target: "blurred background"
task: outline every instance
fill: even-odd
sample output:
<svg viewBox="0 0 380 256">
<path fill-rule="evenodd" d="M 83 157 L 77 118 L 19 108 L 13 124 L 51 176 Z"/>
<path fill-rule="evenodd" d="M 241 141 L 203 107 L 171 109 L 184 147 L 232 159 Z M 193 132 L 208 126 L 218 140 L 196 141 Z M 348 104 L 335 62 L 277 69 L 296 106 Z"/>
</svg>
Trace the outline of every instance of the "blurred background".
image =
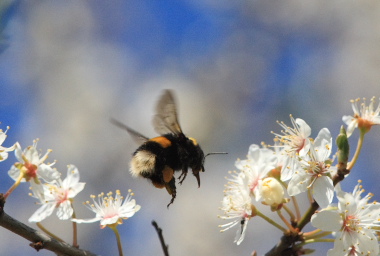
<svg viewBox="0 0 380 256">
<path fill-rule="evenodd" d="M 94 215 L 80 204 L 91 195 L 120 189 L 124 195 L 131 188 L 142 210 L 119 227 L 123 241 L 125 255 L 163 255 L 158 238 L 151 221 L 155 219 L 161 228 L 171 255 L 249 255 L 256 249 L 261 256 L 276 244 L 281 234 L 259 218 L 250 220 L 244 242 L 238 246 L 233 243 L 236 228 L 220 234 L 218 225 L 227 222 L 217 218 L 227 176 L 237 158 L 245 158 L 250 144 L 272 143 L 273 137 L 270 131 L 280 132 L 276 119 L 290 124 L 289 114 L 303 119 L 312 127 L 312 137 L 316 136 L 321 128 L 328 127 L 334 137 L 338 134 L 342 116 L 352 114 L 350 98 L 380 96 L 380 1 L 330 1 L 326 0 L 290 1 L 165 0 L 161 1 L 135 0 L 47 1 L 35 0 L 23 1 L 1 0 L 0 5 L 0 129 L 10 126 L 4 146 L 9 146 L 17 141 L 24 147 L 31 145 L 34 139 L 39 138 L 38 146 L 43 154 L 49 149 L 53 150 L 49 158 L 65 177 L 68 163 L 76 165 L 87 187 L 74 199 L 78 218 L 88 218 Z M 179 188 L 176 201 L 167 209 L 171 197 L 163 190 L 159 190 L 143 179 L 133 179 L 128 171 L 131 155 L 137 146 L 127 133 L 109 122 L 112 116 L 149 137 L 156 136 L 151 123 L 155 104 L 163 89 L 175 89 L 179 110 L 179 119 L 185 134 L 197 139 L 205 152 L 226 151 L 228 155 L 210 156 L 205 163 L 206 172 L 201 174 L 200 189 L 191 174 Z M 380 127 L 374 127 L 367 136 L 361 157 L 353 172 L 342 185 L 345 190 L 351 191 L 360 177 L 367 192 L 373 192 L 378 201 Z M 117 255 L 117 246 L 111 229 L 99 229 L 99 223 L 79 225 L 79 246 L 101 255 Z M 7 213 L 25 223 L 38 207 L 28 195 L 28 184 L 22 184 L 8 199 L 5 209 Z M 29 242 L 1 228 L 0 255 L 53 255 L 47 251 L 36 252 L 28 246 Z M 42 223 L 69 243 L 72 239 L 71 222 L 59 221 L 55 213 Z M 5 192 L 13 183 L 7 172 L 15 160 L 12 153 L 7 161 L 0 163 L 0 192 Z M 333 244 L 318 244 L 318 255 L 324 255 Z M 356 146 L 357 132 L 350 139 L 352 152 Z"/>
</svg>

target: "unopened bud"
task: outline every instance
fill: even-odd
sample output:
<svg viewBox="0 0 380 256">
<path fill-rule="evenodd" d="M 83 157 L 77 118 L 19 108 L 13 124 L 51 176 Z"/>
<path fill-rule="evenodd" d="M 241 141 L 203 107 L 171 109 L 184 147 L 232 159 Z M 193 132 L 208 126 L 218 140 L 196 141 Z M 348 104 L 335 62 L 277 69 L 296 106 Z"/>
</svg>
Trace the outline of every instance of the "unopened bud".
<svg viewBox="0 0 380 256">
<path fill-rule="evenodd" d="M 337 137 L 336 142 L 338 149 L 337 158 L 338 156 L 338 170 L 342 170 L 346 168 L 347 166 L 348 159 L 349 153 L 349 145 L 347 136 L 345 128 L 342 126 L 340 130 L 340 134 Z"/>
<path fill-rule="evenodd" d="M 281 205 L 284 201 L 284 191 L 283 187 L 280 183 L 279 181 L 274 178 L 270 177 L 266 177 L 268 178 L 263 179 L 260 187 L 260 191 L 263 199 L 263 203 L 267 205 L 274 206 Z"/>
</svg>

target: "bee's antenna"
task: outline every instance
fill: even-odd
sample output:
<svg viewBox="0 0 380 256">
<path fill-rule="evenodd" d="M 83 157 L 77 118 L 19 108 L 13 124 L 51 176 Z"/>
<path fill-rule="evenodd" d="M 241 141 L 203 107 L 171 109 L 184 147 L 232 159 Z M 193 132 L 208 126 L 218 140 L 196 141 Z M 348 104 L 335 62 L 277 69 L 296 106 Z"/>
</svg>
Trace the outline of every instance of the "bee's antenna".
<svg viewBox="0 0 380 256">
<path fill-rule="evenodd" d="M 207 156 L 211 155 L 220 154 L 229 154 L 226 152 L 212 152 L 207 154 L 204 156 L 204 160 Z"/>
</svg>

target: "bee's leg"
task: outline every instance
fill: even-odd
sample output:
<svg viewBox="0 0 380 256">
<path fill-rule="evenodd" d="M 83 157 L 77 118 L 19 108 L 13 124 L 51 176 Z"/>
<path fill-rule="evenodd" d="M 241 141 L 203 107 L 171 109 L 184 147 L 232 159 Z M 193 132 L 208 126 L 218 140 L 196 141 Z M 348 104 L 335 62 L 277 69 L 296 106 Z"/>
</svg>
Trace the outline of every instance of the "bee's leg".
<svg viewBox="0 0 380 256">
<path fill-rule="evenodd" d="M 198 187 L 200 187 L 200 178 L 199 173 L 200 171 L 199 170 L 195 170 L 193 169 L 192 171 L 194 176 L 196 177 L 198 183 Z"/>
<path fill-rule="evenodd" d="M 176 196 L 176 189 L 175 182 L 175 178 L 173 177 L 171 181 L 167 183 L 165 183 L 165 186 L 169 194 L 172 195 L 172 198 L 170 202 L 167 206 L 168 207 L 173 203 Z"/>
<path fill-rule="evenodd" d="M 162 179 L 161 175 L 157 175 L 156 174 L 146 177 L 147 178 L 151 180 L 153 184 L 156 188 L 160 188 L 161 189 L 165 187 L 165 183 L 162 180 Z"/>
<path fill-rule="evenodd" d="M 166 164 L 164 168 L 162 171 L 162 175 L 163 175 L 162 177 L 164 182 L 167 183 L 168 183 L 173 179 L 174 175 L 174 170 L 168 166 Z"/>
<path fill-rule="evenodd" d="M 178 178 L 180 180 L 179 183 L 180 184 L 182 185 L 182 183 L 185 179 L 187 175 L 188 169 L 187 167 L 183 167 L 182 169 L 182 173 L 181 174 Z"/>
</svg>

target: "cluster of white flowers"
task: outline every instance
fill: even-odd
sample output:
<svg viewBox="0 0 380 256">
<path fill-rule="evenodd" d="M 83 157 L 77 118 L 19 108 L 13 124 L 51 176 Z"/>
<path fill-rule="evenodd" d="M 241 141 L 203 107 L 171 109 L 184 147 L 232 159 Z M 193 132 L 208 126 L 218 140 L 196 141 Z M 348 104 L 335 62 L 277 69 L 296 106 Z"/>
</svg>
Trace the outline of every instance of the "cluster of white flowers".
<svg viewBox="0 0 380 256">
<path fill-rule="evenodd" d="M 118 189 L 114 198 L 110 191 L 105 198 L 102 192 L 97 203 L 94 199 L 93 205 L 86 201 L 85 205 L 96 214 L 95 218 L 87 219 L 77 219 L 73 206 L 74 197 L 85 188 L 85 182 L 79 182 L 80 176 L 78 169 L 73 165 L 68 165 L 66 178 L 62 180 L 60 172 L 54 167 L 55 161 L 51 163 L 46 163 L 47 158 L 52 150 L 48 150 L 44 155 L 40 154 L 37 148 L 38 140 L 34 140 L 33 145 L 27 147 L 23 150 L 17 141 L 12 147 L 6 147 L 2 146 L 7 136 L 8 127 L 6 131 L 0 130 L 0 162 L 5 161 L 8 157 L 9 152 L 14 151 L 17 162 L 13 164 L 8 172 L 8 174 L 15 182 L 7 192 L 2 197 L 2 201 L 7 200 L 10 194 L 22 183 L 29 182 L 31 191 L 30 195 L 38 200 L 37 204 L 41 205 L 28 220 L 30 222 L 36 222 L 38 227 L 51 236 L 59 240 L 60 239 L 45 228 L 40 222 L 50 216 L 56 210 L 57 217 L 61 220 L 70 220 L 73 224 L 73 246 L 78 248 L 77 237 L 77 223 L 88 223 L 100 221 L 101 228 L 110 227 L 115 233 L 118 245 L 119 255 L 123 255 L 121 242 L 117 227 L 123 220 L 133 216 L 140 208 L 132 197 L 133 193 L 130 190 L 125 200 Z"/>
<path fill-rule="evenodd" d="M 240 223 L 241 227 L 237 232 L 235 241 L 238 245 L 243 241 L 247 225 L 249 220 L 256 215 L 256 209 L 252 202 L 261 200 L 276 206 L 282 203 L 284 195 L 282 185 L 275 179 L 269 182 L 265 182 L 270 171 L 276 168 L 277 157 L 272 150 L 268 148 L 261 148 L 257 145 L 251 145 L 246 160 L 237 160 L 235 165 L 240 172 L 233 172 L 231 178 L 227 178 L 228 182 L 224 191 L 225 195 L 223 199 L 221 209 L 224 213 L 224 215 L 218 216 L 222 219 L 234 219 L 234 220 L 219 227 L 223 227 L 222 232 Z"/>
<path fill-rule="evenodd" d="M 90 208 L 97 214 L 95 219 L 88 220 L 72 219 L 74 215 L 73 200 L 76 195 L 83 190 L 85 186 L 85 182 L 79 182 L 80 176 L 78 169 L 73 165 L 68 165 L 67 176 L 63 181 L 61 178 L 61 173 L 54 167 L 55 161 L 51 163 L 45 163 L 49 155 L 52 150 L 48 150 L 44 155 L 39 154 L 37 147 L 38 140 L 34 140 L 33 144 L 22 150 L 21 146 L 17 141 L 13 146 L 6 148 L 1 145 L 5 140 L 8 129 L 5 131 L 0 130 L 0 161 L 5 161 L 8 157 L 8 152 L 14 151 L 17 162 L 13 164 L 8 172 L 9 176 L 16 181 L 5 195 L 6 199 L 11 193 L 20 183 L 29 182 L 31 191 L 30 195 L 39 200 L 40 208 L 29 218 L 29 222 L 40 222 L 50 216 L 56 209 L 58 218 L 62 220 L 71 220 L 80 223 L 86 223 L 100 220 L 102 228 L 105 224 L 121 223 L 119 219 L 130 217 L 141 208 L 131 197 L 130 193 L 122 203 L 120 192 L 118 191 L 113 203 L 111 205 L 112 197 L 108 197 L 108 200 L 104 199 L 102 204 L 95 203 L 96 207 Z M 101 212 L 110 212 L 110 204 L 112 209 L 113 218 L 109 219 L 109 214 L 103 216 Z"/>
<path fill-rule="evenodd" d="M 358 185 L 352 194 L 343 192 L 338 183 L 335 187 L 334 178 L 338 172 L 337 168 L 334 164 L 335 157 L 332 153 L 332 136 L 327 128 L 321 129 L 315 139 L 311 138 L 311 128 L 303 119 L 290 117 L 292 126 L 288 126 L 283 122 L 278 122 L 283 130 L 279 133 L 275 133 L 275 145 L 261 148 L 257 145 L 250 145 L 247 159 L 236 161 L 235 165 L 238 170 L 232 172 L 225 189 L 221 209 L 223 213 L 220 218 L 232 221 L 219 227 L 224 231 L 240 223 L 235 241 L 238 245 L 243 241 L 248 222 L 252 217 L 262 215 L 257 207 L 257 201 L 270 206 L 272 211 L 278 211 L 281 217 L 280 209 L 285 208 L 295 221 L 295 218 L 285 204 L 291 200 L 295 200 L 296 195 L 307 192 L 311 204 L 314 200 L 319 206 L 321 210 L 314 213 L 311 219 L 312 225 L 321 230 L 336 234 L 334 249 L 329 251 L 329 255 L 379 255 L 379 245 L 376 232 L 379 228 L 380 218 L 380 205 L 375 203 L 367 203 L 371 196 L 361 198 L 362 188 Z M 347 137 L 349 137 L 356 127 L 364 134 L 374 125 L 380 124 L 380 104 L 375 110 L 373 98 L 367 107 L 364 102 L 359 109 L 357 100 L 352 102 L 354 116 L 343 116 L 343 120 L 347 125 Z M 284 221 L 288 228 L 294 231 L 297 224 L 289 225 Z M 332 204 L 335 194 L 339 202 L 338 206 Z M 351 162 L 351 168 L 356 159 Z"/>
</svg>

